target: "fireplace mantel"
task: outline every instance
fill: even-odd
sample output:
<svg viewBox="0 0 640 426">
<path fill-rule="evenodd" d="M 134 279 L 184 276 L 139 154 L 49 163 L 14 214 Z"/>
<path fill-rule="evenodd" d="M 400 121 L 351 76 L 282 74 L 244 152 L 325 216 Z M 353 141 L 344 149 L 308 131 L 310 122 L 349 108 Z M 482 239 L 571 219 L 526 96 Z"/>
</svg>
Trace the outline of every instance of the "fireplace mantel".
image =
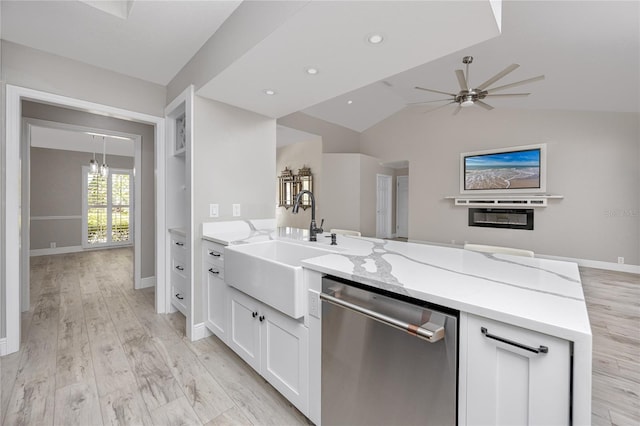
<svg viewBox="0 0 640 426">
<path fill-rule="evenodd" d="M 468 207 L 507 208 L 519 207 L 520 208 L 547 207 L 549 199 L 560 199 L 565 198 L 561 195 L 512 195 L 508 196 L 490 195 L 464 195 L 446 196 L 445 199 L 450 199 L 454 200 L 454 206 Z"/>
</svg>

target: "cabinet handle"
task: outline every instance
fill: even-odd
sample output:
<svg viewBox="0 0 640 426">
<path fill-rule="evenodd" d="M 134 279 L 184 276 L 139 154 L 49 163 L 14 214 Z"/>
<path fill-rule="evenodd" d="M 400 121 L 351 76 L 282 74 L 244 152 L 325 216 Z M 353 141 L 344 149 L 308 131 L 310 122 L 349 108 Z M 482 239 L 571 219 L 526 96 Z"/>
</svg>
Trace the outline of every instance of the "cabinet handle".
<svg viewBox="0 0 640 426">
<path fill-rule="evenodd" d="M 177 293 L 175 296 L 177 299 L 182 300 L 185 298 L 181 296 L 180 297 L 180 293 Z"/>
<path fill-rule="evenodd" d="M 216 275 L 220 273 L 218 270 L 215 270 L 212 268 L 211 267 L 208 271 L 213 274 L 217 274 Z"/>
<path fill-rule="evenodd" d="M 254 318 L 258 316 L 258 312 L 252 312 L 252 317 Z"/>
<path fill-rule="evenodd" d="M 184 243 L 177 241 L 176 240 L 175 245 L 180 246 L 184 246 Z"/>
<path fill-rule="evenodd" d="M 210 256 L 216 257 L 220 257 L 221 255 L 221 254 L 215 251 L 211 251 L 211 250 L 208 252 Z"/>
<path fill-rule="evenodd" d="M 505 343 L 537 354 L 540 353 L 544 353 L 544 354 L 548 353 L 549 349 L 547 346 L 540 346 L 536 348 L 520 343 L 498 336 L 489 333 L 486 327 L 481 327 L 481 332 L 485 337 Z"/>
<path fill-rule="evenodd" d="M 259 321 L 262 322 L 265 320 L 265 316 L 263 315 L 259 317 Z"/>
<path fill-rule="evenodd" d="M 178 265 L 175 267 L 175 268 L 180 271 L 184 271 L 184 268 L 182 266 Z"/>
</svg>

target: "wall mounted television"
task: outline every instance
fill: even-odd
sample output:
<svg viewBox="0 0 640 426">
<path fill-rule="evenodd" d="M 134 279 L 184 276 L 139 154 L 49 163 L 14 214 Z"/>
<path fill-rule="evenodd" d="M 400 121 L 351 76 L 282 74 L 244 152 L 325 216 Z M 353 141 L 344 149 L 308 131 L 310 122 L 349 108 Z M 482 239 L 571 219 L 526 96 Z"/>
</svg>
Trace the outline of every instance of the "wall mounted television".
<svg viewBox="0 0 640 426">
<path fill-rule="evenodd" d="M 531 145 L 464 153 L 460 154 L 460 192 L 464 194 L 495 194 L 514 195 L 520 193 L 546 193 L 546 144 Z"/>
</svg>

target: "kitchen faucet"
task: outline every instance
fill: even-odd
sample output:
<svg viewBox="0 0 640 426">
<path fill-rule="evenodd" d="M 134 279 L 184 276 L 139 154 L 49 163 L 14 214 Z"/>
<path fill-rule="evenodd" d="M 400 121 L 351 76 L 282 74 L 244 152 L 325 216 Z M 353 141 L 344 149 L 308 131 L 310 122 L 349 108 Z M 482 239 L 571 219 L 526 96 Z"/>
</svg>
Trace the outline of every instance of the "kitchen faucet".
<svg viewBox="0 0 640 426">
<path fill-rule="evenodd" d="M 297 214 L 299 210 L 301 199 L 304 194 L 309 194 L 311 201 L 312 214 L 311 218 L 310 229 L 309 227 L 310 235 L 310 241 L 317 241 L 316 235 L 323 232 L 322 226 L 324 222 L 323 218 L 319 227 L 316 226 L 315 215 L 315 198 L 312 192 L 307 190 L 302 190 L 297 194 L 295 202 L 292 211 L 293 214 Z"/>
</svg>

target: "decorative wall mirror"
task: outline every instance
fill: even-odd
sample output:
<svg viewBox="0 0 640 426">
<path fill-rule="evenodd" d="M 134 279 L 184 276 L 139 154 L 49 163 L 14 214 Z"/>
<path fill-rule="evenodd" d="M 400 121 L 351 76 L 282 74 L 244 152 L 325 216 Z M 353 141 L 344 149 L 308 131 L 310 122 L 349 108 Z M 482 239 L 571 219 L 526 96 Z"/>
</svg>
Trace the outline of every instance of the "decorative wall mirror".
<svg viewBox="0 0 640 426">
<path fill-rule="evenodd" d="M 303 190 L 312 191 L 313 189 L 312 176 L 310 168 L 304 166 L 298 170 L 298 174 L 293 174 L 293 171 L 287 167 L 282 171 L 280 176 L 278 176 L 279 185 L 278 200 L 278 207 L 284 207 L 287 209 L 294 205 L 297 194 Z M 300 206 L 305 210 L 311 206 L 311 198 L 306 194 L 302 197 Z"/>
</svg>

